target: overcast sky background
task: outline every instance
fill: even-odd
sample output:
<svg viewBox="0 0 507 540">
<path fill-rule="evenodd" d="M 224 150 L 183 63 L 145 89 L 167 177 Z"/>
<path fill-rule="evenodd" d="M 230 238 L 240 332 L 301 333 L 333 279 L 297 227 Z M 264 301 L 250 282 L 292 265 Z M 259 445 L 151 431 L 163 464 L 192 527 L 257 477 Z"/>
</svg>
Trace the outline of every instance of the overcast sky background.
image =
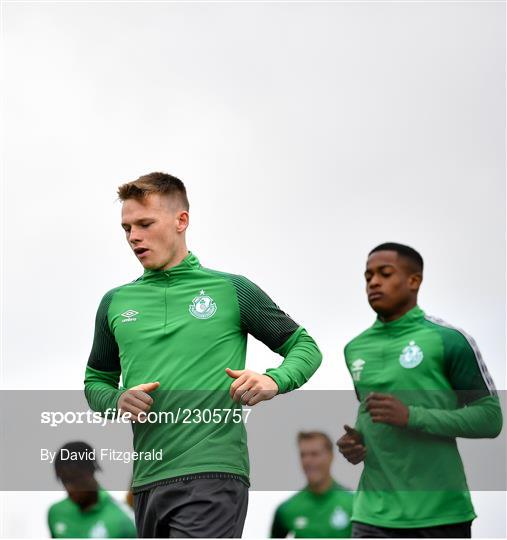
<svg viewBox="0 0 507 540">
<path fill-rule="evenodd" d="M 124 240 L 115 193 L 119 184 L 154 170 L 169 172 L 186 182 L 192 209 L 188 245 L 205 266 L 245 275 L 257 283 L 316 338 L 325 356 L 322 367 L 306 387 L 314 389 L 352 389 L 342 356 L 343 345 L 374 321 L 366 301 L 362 273 L 367 252 L 378 243 L 389 240 L 407 243 L 421 251 L 427 265 L 419 303 L 423 309 L 469 331 L 476 339 L 498 388 L 505 388 L 505 6 L 502 2 L 474 2 L 283 3 L 3 3 L 3 110 L 2 331 L 0 383 L 4 389 L 80 389 L 93 332 L 93 321 L 99 300 L 108 289 L 136 278 L 143 271 Z M 496 498 L 477 495 L 477 504 L 485 508 L 475 526 L 475 535 L 505 536 L 505 493 Z M 265 536 L 277 495 L 253 493 L 244 536 Z M 44 520 L 13 520 L 24 499 L 11 497 L 4 503 L 4 535 L 46 535 Z M 249 344 L 248 367 L 260 371 L 281 361 L 254 340 Z M 56 494 L 34 495 L 33 513 L 41 518 Z M 493 507 L 497 517 L 486 517 Z"/>
</svg>

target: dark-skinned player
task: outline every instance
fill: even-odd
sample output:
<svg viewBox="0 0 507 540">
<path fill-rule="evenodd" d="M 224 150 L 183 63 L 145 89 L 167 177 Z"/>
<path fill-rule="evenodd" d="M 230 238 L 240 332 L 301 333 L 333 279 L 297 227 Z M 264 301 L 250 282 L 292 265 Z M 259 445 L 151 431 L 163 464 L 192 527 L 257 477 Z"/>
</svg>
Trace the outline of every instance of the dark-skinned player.
<svg viewBox="0 0 507 540">
<path fill-rule="evenodd" d="M 416 302 L 423 277 L 423 259 L 417 251 L 403 244 L 387 243 L 376 247 L 368 256 L 365 273 L 368 302 L 377 315 L 375 323 L 345 346 L 345 356 L 360 404 L 355 429 L 345 425 L 345 433 L 337 442 L 340 452 L 353 464 L 365 462 L 354 506 L 352 536 L 359 538 L 424 538 L 471 537 L 471 521 L 476 517 L 455 438 L 494 438 L 501 432 L 502 413 L 494 385 L 475 341 L 463 331 L 440 319 L 426 315 Z"/>
</svg>

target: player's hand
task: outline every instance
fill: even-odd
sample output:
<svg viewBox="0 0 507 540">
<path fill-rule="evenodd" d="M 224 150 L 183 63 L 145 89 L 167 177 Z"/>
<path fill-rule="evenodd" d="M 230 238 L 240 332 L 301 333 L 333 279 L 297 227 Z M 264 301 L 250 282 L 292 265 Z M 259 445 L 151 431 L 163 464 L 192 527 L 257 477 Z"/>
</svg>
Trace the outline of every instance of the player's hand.
<svg viewBox="0 0 507 540">
<path fill-rule="evenodd" d="M 158 388 L 160 384 L 159 382 L 151 382 L 138 385 L 129 389 L 122 393 L 118 401 L 117 406 L 121 413 L 129 412 L 131 416 L 131 420 L 139 421 L 138 415 L 142 412 L 147 413 L 150 409 L 154 399 L 148 394 Z"/>
<path fill-rule="evenodd" d="M 340 437 L 336 443 L 341 454 L 351 463 L 355 465 L 364 460 L 366 453 L 366 447 L 364 446 L 361 434 L 356 430 L 347 425 L 343 425 L 346 432 L 342 437 Z"/>
<path fill-rule="evenodd" d="M 405 427 L 408 425 L 409 413 L 408 407 L 398 399 L 390 395 L 378 393 L 370 393 L 366 399 L 366 408 L 370 414 L 372 422 L 377 423 L 384 423 L 400 427 Z"/>
<path fill-rule="evenodd" d="M 226 373 L 235 380 L 231 385 L 230 390 L 230 394 L 233 401 L 247 405 L 252 406 L 262 401 L 272 399 L 278 393 L 279 389 L 277 384 L 271 377 L 248 370 L 232 370 L 226 367 Z"/>
</svg>

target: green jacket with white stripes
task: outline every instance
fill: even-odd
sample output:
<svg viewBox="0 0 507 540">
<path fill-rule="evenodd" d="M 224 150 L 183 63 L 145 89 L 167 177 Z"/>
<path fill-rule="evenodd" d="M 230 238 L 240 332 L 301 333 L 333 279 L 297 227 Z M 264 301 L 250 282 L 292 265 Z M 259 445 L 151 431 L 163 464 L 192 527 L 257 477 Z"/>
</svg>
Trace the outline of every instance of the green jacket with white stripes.
<svg viewBox="0 0 507 540">
<path fill-rule="evenodd" d="M 502 412 L 495 388 L 475 341 L 464 332 L 436 318 L 428 316 L 417 306 L 397 320 L 385 323 L 377 319 L 373 325 L 345 346 L 345 357 L 360 403 L 356 428 L 362 434 L 367 451 L 354 508 L 352 520 L 382 527 L 399 528 L 418 528 L 458 523 L 473 520 L 475 516 L 460 455 L 456 443 L 456 437 L 477 438 L 494 438 L 500 433 L 502 426 Z M 372 421 L 364 401 L 371 391 L 392 395 L 409 407 L 408 427 L 403 427 Z"/>
</svg>

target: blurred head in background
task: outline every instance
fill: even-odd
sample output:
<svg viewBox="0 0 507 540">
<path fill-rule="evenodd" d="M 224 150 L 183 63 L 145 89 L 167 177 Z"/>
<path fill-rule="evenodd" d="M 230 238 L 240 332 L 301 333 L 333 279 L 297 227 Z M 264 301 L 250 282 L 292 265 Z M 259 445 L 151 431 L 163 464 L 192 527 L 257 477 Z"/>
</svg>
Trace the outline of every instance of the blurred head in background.
<svg viewBox="0 0 507 540">
<path fill-rule="evenodd" d="M 82 509 L 83 511 L 97 502 L 99 486 L 95 478 L 95 472 L 100 469 L 95 459 L 95 453 L 90 445 L 84 442 L 78 441 L 67 443 L 58 450 L 54 463 L 56 476 L 63 484 L 68 494 L 69 498 Z"/>
<path fill-rule="evenodd" d="M 330 487 L 333 481 L 331 475 L 331 467 L 333 459 L 333 444 L 330 438 L 325 433 L 317 431 L 300 432 L 297 438 L 299 449 L 302 468 L 308 483 L 308 487 L 311 491 L 318 492 L 324 491 Z"/>
</svg>

